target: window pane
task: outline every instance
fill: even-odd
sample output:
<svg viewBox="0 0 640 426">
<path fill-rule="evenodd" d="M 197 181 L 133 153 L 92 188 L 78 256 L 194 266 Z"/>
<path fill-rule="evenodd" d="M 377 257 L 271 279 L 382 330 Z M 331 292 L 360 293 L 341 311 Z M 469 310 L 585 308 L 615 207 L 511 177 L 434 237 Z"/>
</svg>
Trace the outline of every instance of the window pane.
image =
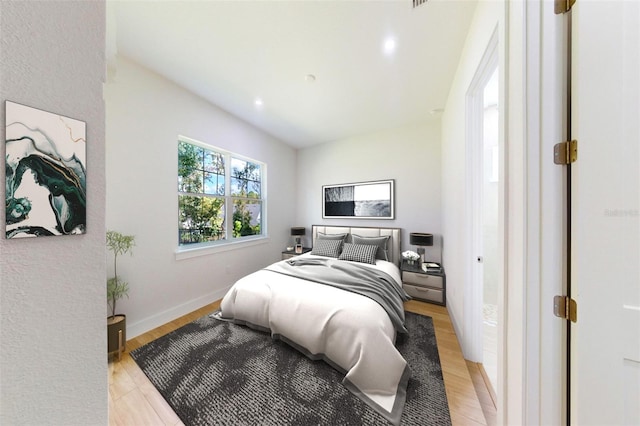
<svg viewBox="0 0 640 426">
<path fill-rule="evenodd" d="M 261 224 L 262 202 L 260 201 L 234 200 L 233 221 L 233 237 L 239 237 L 251 235 L 261 235 Z"/>
<path fill-rule="evenodd" d="M 225 172 L 224 167 L 224 156 L 221 154 L 214 151 L 209 150 L 205 150 L 204 157 L 204 170 L 210 172 L 224 175 Z"/>
<path fill-rule="evenodd" d="M 217 174 L 214 174 L 206 172 L 204 174 L 204 193 L 212 195 L 219 195 L 224 196 L 224 177 Z"/>
<path fill-rule="evenodd" d="M 253 181 L 249 182 L 249 191 L 248 196 L 251 198 L 261 198 L 261 183 L 259 182 Z"/>
<path fill-rule="evenodd" d="M 245 168 L 246 166 L 246 162 L 242 160 L 235 158 L 231 158 L 231 168 L 232 176 L 236 176 L 241 173 Z"/>
<path fill-rule="evenodd" d="M 180 192 L 202 193 L 203 189 L 203 180 L 202 165 L 204 154 L 204 149 L 184 142 L 180 142 L 178 148 L 178 183 Z"/>
<path fill-rule="evenodd" d="M 231 180 L 231 195 L 236 196 L 245 196 L 246 192 L 246 190 L 244 187 L 245 181 L 234 177 L 232 177 Z"/>
<path fill-rule="evenodd" d="M 182 177 L 181 175 L 179 178 L 179 192 L 202 193 L 203 191 L 203 172 L 199 170 L 195 170 L 187 176 Z"/>
<path fill-rule="evenodd" d="M 253 163 L 248 163 L 250 166 L 251 172 L 249 176 L 249 179 L 254 181 L 259 182 L 261 181 L 261 169 L 260 165 Z"/>
<path fill-rule="evenodd" d="M 225 212 L 224 199 L 222 198 L 189 196 L 179 195 L 179 245 L 198 243 L 212 241 L 223 240 L 225 236 L 224 227 Z"/>
<path fill-rule="evenodd" d="M 260 165 L 246 161 L 232 158 L 231 162 L 232 166 L 231 179 L 231 195 L 236 196 L 254 198 L 261 198 L 261 193 L 260 189 L 261 187 L 260 179 L 261 173 L 261 169 Z"/>
<path fill-rule="evenodd" d="M 223 175 L 218 175 L 218 180 L 217 184 L 219 189 L 219 195 L 225 195 L 225 176 Z"/>
</svg>

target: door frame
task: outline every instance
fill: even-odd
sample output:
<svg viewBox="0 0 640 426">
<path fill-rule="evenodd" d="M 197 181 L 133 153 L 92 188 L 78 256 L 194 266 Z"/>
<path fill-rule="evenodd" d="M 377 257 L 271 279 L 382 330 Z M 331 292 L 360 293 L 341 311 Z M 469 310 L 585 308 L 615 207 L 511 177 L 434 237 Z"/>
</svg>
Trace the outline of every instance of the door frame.
<svg viewBox="0 0 640 426">
<path fill-rule="evenodd" d="M 563 22 L 554 12 L 554 1 L 535 2 L 507 2 L 506 67 L 506 136 L 507 218 L 505 288 L 506 297 L 504 349 L 505 359 L 503 367 L 510 373 L 504 378 L 504 389 L 498 395 L 498 424 L 561 424 L 564 420 L 565 389 L 563 385 L 565 347 L 563 321 L 553 316 L 553 295 L 562 294 L 565 276 L 562 258 L 566 245 L 564 237 L 564 188 L 563 169 L 553 163 L 553 146 L 563 140 L 565 112 Z"/>
</svg>

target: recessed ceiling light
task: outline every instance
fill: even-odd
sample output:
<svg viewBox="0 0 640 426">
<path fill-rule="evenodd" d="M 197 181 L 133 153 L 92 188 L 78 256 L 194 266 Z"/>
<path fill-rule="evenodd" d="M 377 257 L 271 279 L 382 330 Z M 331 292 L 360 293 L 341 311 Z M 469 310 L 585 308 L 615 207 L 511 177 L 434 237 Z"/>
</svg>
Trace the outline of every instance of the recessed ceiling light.
<svg viewBox="0 0 640 426">
<path fill-rule="evenodd" d="M 444 112 L 444 109 L 442 108 L 435 108 L 429 111 L 429 113 L 433 116 L 438 115 Z"/>
<path fill-rule="evenodd" d="M 256 98 L 254 102 L 255 106 L 258 107 L 262 107 L 263 105 L 263 100 L 260 98 Z"/>
<path fill-rule="evenodd" d="M 388 37 L 384 40 L 383 47 L 383 51 L 386 55 L 390 55 L 394 53 L 395 52 L 397 47 L 396 40 L 392 37 Z"/>
</svg>

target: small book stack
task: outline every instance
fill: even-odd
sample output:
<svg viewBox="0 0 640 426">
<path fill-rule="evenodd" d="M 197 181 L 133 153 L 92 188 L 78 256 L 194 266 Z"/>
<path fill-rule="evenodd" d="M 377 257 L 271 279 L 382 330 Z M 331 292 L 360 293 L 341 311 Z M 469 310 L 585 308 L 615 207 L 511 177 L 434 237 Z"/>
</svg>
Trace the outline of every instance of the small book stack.
<svg viewBox="0 0 640 426">
<path fill-rule="evenodd" d="M 422 264 L 422 270 L 427 273 L 433 272 L 436 273 L 440 273 L 442 269 L 441 268 L 440 264 L 432 262 L 425 262 L 423 263 Z"/>
</svg>

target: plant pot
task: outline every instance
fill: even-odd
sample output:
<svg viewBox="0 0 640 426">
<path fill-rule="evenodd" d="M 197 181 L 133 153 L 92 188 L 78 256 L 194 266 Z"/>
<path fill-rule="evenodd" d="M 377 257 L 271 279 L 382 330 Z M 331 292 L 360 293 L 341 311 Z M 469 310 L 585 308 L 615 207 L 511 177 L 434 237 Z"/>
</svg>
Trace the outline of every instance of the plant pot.
<svg viewBox="0 0 640 426">
<path fill-rule="evenodd" d="M 108 353 L 118 352 L 118 360 L 120 360 L 126 344 L 126 316 L 122 314 L 118 314 L 114 316 L 110 316 L 107 318 L 108 336 Z"/>
</svg>

